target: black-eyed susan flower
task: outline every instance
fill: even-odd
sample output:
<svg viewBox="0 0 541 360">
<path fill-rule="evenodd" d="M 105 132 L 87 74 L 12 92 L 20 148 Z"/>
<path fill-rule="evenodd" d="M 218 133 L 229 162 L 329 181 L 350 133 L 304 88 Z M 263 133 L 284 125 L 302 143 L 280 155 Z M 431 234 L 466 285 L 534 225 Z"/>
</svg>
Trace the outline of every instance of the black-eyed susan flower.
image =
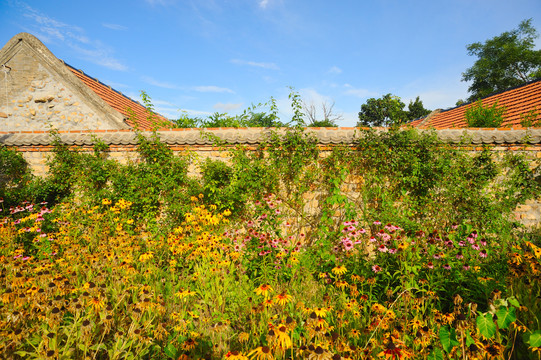
<svg viewBox="0 0 541 360">
<path fill-rule="evenodd" d="M 248 354 L 248 358 L 249 356 L 251 360 L 273 360 L 274 358 L 269 347 L 267 346 L 260 346 L 253 350 Z"/>
<path fill-rule="evenodd" d="M 261 295 L 265 297 L 268 297 L 269 293 L 273 291 L 273 288 L 268 284 L 263 284 L 261 285 L 255 289 L 254 290 L 255 293 L 259 295 Z"/>
<path fill-rule="evenodd" d="M 347 268 L 345 266 L 341 265 L 333 268 L 332 271 L 335 275 L 340 275 L 338 276 L 345 274 L 347 272 Z"/>
<path fill-rule="evenodd" d="M 248 360 L 248 357 L 242 354 L 241 352 L 237 351 L 229 351 L 225 356 L 226 359 L 235 360 Z"/>
<path fill-rule="evenodd" d="M 292 296 L 286 293 L 288 292 L 284 291 L 283 292 L 275 296 L 275 303 L 279 304 L 279 305 L 283 306 L 289 302 L 292 298 Z"/>
</svg>

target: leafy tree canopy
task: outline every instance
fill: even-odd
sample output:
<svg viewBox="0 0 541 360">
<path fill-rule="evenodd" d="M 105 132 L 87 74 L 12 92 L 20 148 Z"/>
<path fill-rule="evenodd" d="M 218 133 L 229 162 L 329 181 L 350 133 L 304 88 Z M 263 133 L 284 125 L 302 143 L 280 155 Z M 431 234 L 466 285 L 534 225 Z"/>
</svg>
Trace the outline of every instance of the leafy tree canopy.
<svg viewBox="0 0 541 360">
<path fill-rule="evenodd" d="M 358 126 L 389 126 L 398 125 L 406 122 L 415 119 L 428 115 L 431 111 L 424 108 L 422 101 L 418 97 L 413 101 L 409 101 L 408 110 L 404 110 L 405 105 L 398 96 L 393 95 L 389 93 L 378 99 L 374 98 L 368 99 L 366 103 L 361 106 L 361 110 L 359 113 L 359 119 Z"/>
<path fill-rule="evenodd" d="M 473 101 L 499 91 L 520 85 L 533 79 L 541 76 L 541 50 L 534 50 L 535 40 L 538 36 L 536 29 L 531 24 L 532 18 L 521 22 L 517 29 L 507 32 L 488 40 L 483 43 L 477 42 L 467 45 L 468 55 L 479 57 L 477 61 L 462 74 L 462 81 L 473 81 L 469 89 L 471 95 L 468 100 Z"/>
</svg>

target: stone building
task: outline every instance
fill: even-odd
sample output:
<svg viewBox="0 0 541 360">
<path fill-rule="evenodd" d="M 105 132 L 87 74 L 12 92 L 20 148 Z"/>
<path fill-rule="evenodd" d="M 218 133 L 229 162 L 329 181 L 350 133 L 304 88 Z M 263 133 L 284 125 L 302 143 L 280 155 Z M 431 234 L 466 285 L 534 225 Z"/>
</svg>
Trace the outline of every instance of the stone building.
<svg viewBox="0 0 541 360">
<path fill-rule="evenodd" d="M 81 71 L 70 66 L 54 56 L 36 37 L 27 33 L 20 33 L 13 37 L 0 51 L 0 131 L 48 131 L 52 128 L 65 131 L 82 130 L 117 130 L 137 127 L 143 130 L 150 130 L 156 121 L 162 126 L 170 121 L 159 115 L 149 119 L 149 115 L 144 106 Z"/>
</svg>

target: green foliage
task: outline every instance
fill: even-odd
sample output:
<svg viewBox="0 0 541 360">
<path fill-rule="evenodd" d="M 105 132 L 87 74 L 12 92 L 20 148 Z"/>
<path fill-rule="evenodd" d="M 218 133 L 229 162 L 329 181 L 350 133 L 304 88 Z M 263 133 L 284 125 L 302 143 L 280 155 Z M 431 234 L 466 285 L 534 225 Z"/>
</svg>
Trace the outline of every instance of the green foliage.
<svg viewBox="0 0 541 360">
<path fill-rule="evenodd" d="M 443 326 L 440 328 L 439 335 L 440 341 L 442 345 L 442 346 L 446 353 L 450 353 L 454 347 L 459 345 L 459 343 L 456 336 L 456 332 L 454 328 L 447 326 Z"/>
<path fill-rule="evenodd" d="M 378 99 L 372 98 L 368 99 L 361 107 L 361 111 L 359 113 L 359 119 L 358 126 L 395 126 L 428 115 L 431 111 L 424 108 L 422 101 L 417 96 L 415 101 L 411 101 L 408 105 L 408 111 L 404 110 L 405 105 L 398 96 L 395 96 L 391 94 L 387 94 Z"/>
<path fill-rule="evenodd" d="M 533 79 L 541 76 L 541 50 L 534 50 L 536 40 L 538 36 L 536 29 L 531 24 L 532 18 L 521 22 L 517 29 L 503 33 L 482 43 L 478 42 L 467 45 L 468 54 L 478 58 L 472 67 L 467 69 L 462 75 L 462 81 L 473 81 L 468 90 L 471 94 L 468 101 L 474 101 L 498 91 L 502 91 L 515 86 L 521 85 Z"/>
<path fill-rule="evenodd" d="M 541 127 L 541 116 L 536 106 L 535 108 L 526 113 L 521 114 L 521 123 L 520 121 L 521 126 L 526 128 L 528 127 L 532 127 L 536 128 Z"/>
<path fill-rule="evenodd" d="M 27 184 L 32 178 L 28 164 L 20 153 L 3 145 L 0 145 L 0 198 L 3 202 L 3 205 L 7 207 L 17 205 L 24 200 L 24 196 L 23 192 Z"/>
<path fill-rule="evenodd" d="M 407 117 L 403 109 L 405 105 L 400 99 L 400 98 L 389 93 L 378 99 L 372 98 L 368 99 L 365 104 L 361 105 L 361 110 L 358 115 L 359 119 L 358 126 L 386 126 L 397 125 L 405 122 Z"/>
<path fill-rule="evenodd" d="M 407 117 L 410 121 L 413 120 L 424 117 L 431 113 L 431 110 L 426 109 L 423 104 L 418 95 L 415 100 L 416 101 L 410 101 L 409 105 L 408 103 L 408 108 Z"/>
<path fill-rule="evenodd" d="M 373 130 L 363 131 L 359 139 L 357 152 L 354 156 L 355 166 L 351 171 L 364 177 L 362 192 L 363 202 L 362 206 L 367 218 L 378 218 L 382 221 L 398 222 L 402 224 L 428 222 L 443 224 L 462 223 L 466 222 L 482 228 L 496 226 L 510 226 L 507 217 L 520 202 L 540 194 L 537 182 L 539 178 L 536 172 L 528 169 L 528 164 L 523 157 L 507 157 L 499 164 L 492 157 L 488 149 L 473 155 L 454 146 L 450 146 L 441 142 L 435 132 L 420 132 L 414 130 L 392 130 L 385 132 L 377 132 Z M 500 182 L 494 183 L 495 178 L 506 173 Z"/>
<path fill-rule="evenodd" d="M 504 120 L 504 116 L 507 109 L 503 106 L 499 108 L 497 100 L 493 105 L 489 107 L 485 107 L 482 102 L 482 100 L 478 100 L 475 105 L 473 105 L 466 110 L 464 115 L 469 127 L 486 128 L 496 128 L 500 127 Z"/>
</svg>

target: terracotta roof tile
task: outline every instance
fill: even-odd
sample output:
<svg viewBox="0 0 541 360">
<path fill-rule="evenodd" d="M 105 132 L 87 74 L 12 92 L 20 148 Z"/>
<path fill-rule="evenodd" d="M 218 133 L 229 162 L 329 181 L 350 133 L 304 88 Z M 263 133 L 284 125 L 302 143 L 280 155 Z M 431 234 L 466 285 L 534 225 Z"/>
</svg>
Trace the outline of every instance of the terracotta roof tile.
<svg viewBox="0 0 541 360">
<path fill-rule="evenodd" d="M 541 80 L 536 80 L 528 84 L 483 98 L 482 101 L 484 106 L 491 106 L 497 101 L 499 106 L 506 106 L 506 111 L 502 127 L 518 129 L 522 128 L 521 123 L 521 115 L 537 109 L 537 113 L 541 114 Z M 435 115 L 426 123 L 421 126 L 423 128 L 448 129 L 457 128 L 466 128 L 467 124 L 464 114 L 467 109 L 475 105 L 475 103 L 470 103 L 457 107 L 443 111 Z M 417 122 L 414 126 L 419 126 Z"/>
<path fill-rule="evenodd" d="M 161 141 L 169 145 L 214 145 L 213 141 L 202 134 L 209 133 L 232 145 L 236 144 L 255 145 L 269 138 L 272 130 L 283 134 L 286 129 L 251 128 L 245 129 L 223 128 L 213 130 L 189 129 L 182 131 L 169 130 L 157 131 Z M 437 136 L 443 141 L 449 143 L 461 143 L 465 138 L 471 144 L 533 144 L 541 144 L 541 129 L 514 130 L 492 129 L 445 129 L 436 131 Z M 60 131 L 59 135 L 62 142 L 69 145 L 85 145 L 90 146 L 94 144 L 96 136 L 105 143 L 111 145 L 134 145 L 138 143 L 136 135 L 133 131 L 117 130 L 110 131 Z M 362 133 L 359 128 L 341 128 L 333 129 L 325 128 L 313 129 L 309 128 L 305 130 L 314 136 L 320 145 L 341 144 L 354 144 Z M 43 132 L 24 133 L 20 132 L 6 132 L 0 134 L 0 143 L 9 146 L 29 146 L 52 145 L 52 139 L 49 133 Z M 151 136 L 151 132 L 143 132 L 143 136 Z M 384 128 L 377 131 L 386 131 Z"/>
<path fill-rule="evenodd" d="M 103 100 L 114 109 L 123 115 L 124 115 L 127 124 L 132 127 L 136 127 L 134 123 L 130 118 L 130 113 L 128 112 L 128 108 L 132 110 L 135 114 L 138 127 L 143 130 L 150 130 L 153 124 L 148 118 L 148 114 L 146 108 L 138 102 L 137 102 L 97 80 L 89 76 L 82 71 L 74 68 L 68 64 L 64 63 L 82 82 L 92 90 Z M 156 114 L 156 120 L 168 124 L 171 122 L 160 114 Z"/>
</svg>

